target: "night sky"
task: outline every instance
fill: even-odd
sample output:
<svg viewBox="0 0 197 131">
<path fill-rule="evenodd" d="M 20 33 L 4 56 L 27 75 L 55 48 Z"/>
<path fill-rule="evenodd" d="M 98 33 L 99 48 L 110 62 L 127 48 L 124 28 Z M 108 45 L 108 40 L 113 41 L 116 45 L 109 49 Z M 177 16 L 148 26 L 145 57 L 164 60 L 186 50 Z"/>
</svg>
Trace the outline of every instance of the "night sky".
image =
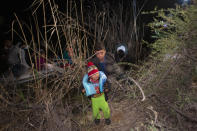
<svg viewBox="0 0 197 131">
<path fill-rule="evenodd" d="M 34 0 L 16 0 L 13 4 L 13 0 L 6 0 L 0 4 L 0 39 L 1 41 L 4 39 L 10 38 L 10 35 L 6 33 L 10 29 L 11 23 L 15 18 L 14 13 L 20 18 L 24 19 L 28 17 L 30 14 L 31 13 L 27 11 L 29 11 L 28 8 L 30 6 L 33 1 Z M 175 6 L 174 5 L 174 3 L 178 0 L 139 0 L 136 1 L 140 3 L 138 4 L 143 4 L 145 1 L 146 3 L 143 9 L 150 10 L 154 9 L 155 6 L 157 6 L 161 8 L 166 8 Z M 122 1 L 120 0 L 107 0 L 110 2 L 116 3 L 116 1 Z M 58 1 L 61 5 L 61 2 L 66 2 L 66 0 L 58 0 Z M 124 2 L 127 1 L 129 0 L 124 0 Z"/>
<path fill-rule="evenodd" d="M 14 18 L 15 20 L 14 12 L 17 16 L 25 18 L 26 15 L 27 17 L 27 9 L 30 5 L 30 1 L 28 4 L 27 0 L 16 0 L 13 4 L 13 0 L 7 0 L 3 1 L 0 5 L 0 31 L 1 29 L 0 34 L 1 40 L 4 39 L 8 39 L 10 38 L 8 34 L 5 32 L 8 32 L 10 28 L 11 24 L 13 20 Z"/>
</svg>

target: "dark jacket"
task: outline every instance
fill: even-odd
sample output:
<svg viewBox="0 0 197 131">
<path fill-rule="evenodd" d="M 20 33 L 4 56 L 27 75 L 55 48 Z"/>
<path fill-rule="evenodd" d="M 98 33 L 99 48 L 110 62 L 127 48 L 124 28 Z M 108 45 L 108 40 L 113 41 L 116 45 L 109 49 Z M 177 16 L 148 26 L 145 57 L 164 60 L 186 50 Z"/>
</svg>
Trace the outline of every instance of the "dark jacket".
<svg viewBox="0 0 197 131">
<path fill-rule="evenodd" d="M 99 60 L 96 56 L 91 59 L 90 61 L 92 61 L 98 69 L 99 71 L 103 71 L 105 73 L 107 77 L 111 76 L 120 77 L 123 73 L 123 72 L 119 66 L 117 64 L 115 60 L 113 55 L 110 53 L 106 53 L 105 58 L 104 64 L 105 66 L 105 70 L 102 69 L 101 65 Z"/>
<path fill-rule="evenodd" d="M 114 84 L 113 80 L 116 79 L 118 80 L 123 77 L 123 73 L 124 74 L 120 67 L 118 66 L 115 60 L 113 55 L 111 53 L 107 53 L 105 54 L 104 67 L 104 71 L 103 69 L 98 58 L 96 56 L 91 59 L 90 61 L 94 63 L 94 65 L 100 70 L 98 71 L 102 71 L 106 74 L 108 81 L 107 81 L 105 86 L 109 89 L 109 91 L 111 90 L 111 86 L 113 86 L 113 82 Z M 105 92 L 105 99 L 107 102 L 108 98 L 108 92 Z"/>
</svg>

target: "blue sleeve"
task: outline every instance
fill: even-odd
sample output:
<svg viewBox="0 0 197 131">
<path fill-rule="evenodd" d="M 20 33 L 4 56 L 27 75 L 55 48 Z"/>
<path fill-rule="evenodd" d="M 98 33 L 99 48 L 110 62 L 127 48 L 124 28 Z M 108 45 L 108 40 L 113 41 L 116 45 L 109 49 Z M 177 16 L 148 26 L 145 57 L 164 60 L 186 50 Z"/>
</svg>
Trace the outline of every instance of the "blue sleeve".
<svg viewBox="0 0 197 131">
<path fill-rule="evenodd" d="M 99 71 L 100 75 L 99 83 L 100 91 L 101 92 L 103 92 L 105 82 L 107 81 L 107 76 L 101 71 Z"/>
<path fill-rule="evenodd" d="M 95 87 L 95 85 L 90 83 L 89 81 L 88 83 L 88 75 L 86 75 L 88 74 L 84 75 L 83 80 L 82 82 L 86 92 L 86 96 L 90 96 L 91 95 L 96 94 L 96 91 L 94 87 Z"/>
</svg>

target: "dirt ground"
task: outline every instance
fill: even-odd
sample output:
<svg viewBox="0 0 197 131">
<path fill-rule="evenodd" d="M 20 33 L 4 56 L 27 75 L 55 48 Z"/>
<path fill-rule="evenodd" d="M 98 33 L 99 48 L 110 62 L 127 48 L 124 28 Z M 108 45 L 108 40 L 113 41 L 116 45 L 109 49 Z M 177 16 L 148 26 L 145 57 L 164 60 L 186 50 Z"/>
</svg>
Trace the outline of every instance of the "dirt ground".
<svg viewBox="0 0 197 131">
<path fill-rule="evenodd" d="M 85 116 L 87 121 L 86 120 L 86 125 L 83 121 L 80 116 L 81 121 L 80 124 L 82 125 L 79 130 L 86 131 L 121 131 L 161 131 L 159 130 L 167 131 L 165 130 L 178 131 L 185 130 L 192 131 L 197 130 L 197 125 L 196 123 L 197 121 L 193 121 L 193 122 L 183 115 L 184 114 L 196 120 L 195 117 L 197 118 L 197 101 L 186 105 L 183 106 L 188 108 L 186 110 L 186 108 L 181 110 L 177 107 L 175 108 L 171 107 L 167 104 L 162 103 L 155 98 L 154 96 L 150 96 L 150 97 L 145 100 L 147 101 L 142 102 L 139 100 L 127 99 L 115 102 L 116 101 L 109 102 L 109 104 L 111 111 L 111 119 L 112 123 L 109 125 L 105 125 L 104 120 L 105 119 L 102 119 L 100 125 L 95 125 L 92 119 L 91 107 Z M 193 83 L 190 88 L 192 88 L 195 92 L 197 95 L 197 83 Z M 183 114 L 178 113 L 179 110 Z M 192 96 L 195 98 L 196 100 L 196 96 Z M 170 102 L 170 97 L 169 100 Z"/>
</svg>

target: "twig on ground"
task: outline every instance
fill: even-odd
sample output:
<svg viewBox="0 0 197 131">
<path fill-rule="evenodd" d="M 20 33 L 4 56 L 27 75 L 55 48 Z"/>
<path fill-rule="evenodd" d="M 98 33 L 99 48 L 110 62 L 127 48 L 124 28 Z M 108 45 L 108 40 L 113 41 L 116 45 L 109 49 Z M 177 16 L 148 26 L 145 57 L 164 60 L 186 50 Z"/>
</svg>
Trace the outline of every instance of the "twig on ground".
<svg viewBox="0 0 197 131">
<path fill-rule="evenodd" d="M 197 62 L 197 59 L 193 57 L 188 55 L 189 54 L 184 54 L 185 56 L 196 62 Z"/>
<path fill-rule="evenodd" d="M 159 102 L 160 102 L 165 105 L 169 106 L 171 108 L 176 112 L 187 119 L 187 120 L 197 123 L 197 119 L 195 118 L 193 118 L 182 112 L 170 104 L 169 103 L 167 100 L 164 100 L 160 98 L 155 94 L 151 96 L 155 96 Z"/>
<path fill-rule="evenodd" d="M 129 80 L 133 81 L 140 90 L 142 94 L 143 97 L 141 101 L 144 101 L 146 98 L 143 91 L 141 86 L 137 83 L 139 82 L 136 82 L 133 78 L 129 77 L 128 78 Z"/>
<path fill-rule="evenodd" d="M 111 83 L 114 81 L 119 87 L 123 89 L 122 85 L 120 83 L 113 79 L 108 78 L 108 79 L 110 82 Z M 113 94 L 110 100 L 111 102 L 114 97 L 116 91 L 118 87 L 117 86 L 113 92 Z"/>
<path fill-rule="evenodd" d="M 157 122 L 158 114 L 159 113 L 152 109 L 154 108 L 152 106 L 148 106 L 150 107 L 147 107 L 147 109 L 151 110 L 154 114 L 155 117 L 154 122 L 155 124 Z"/>
<path fill-rule="evenodd" d="M 81 131 L 81 127 L 80 123 L 79 123 L 76 121 L 72 119 L 69 119 L 72 121 L 78 126 Z"/>
</svg>

